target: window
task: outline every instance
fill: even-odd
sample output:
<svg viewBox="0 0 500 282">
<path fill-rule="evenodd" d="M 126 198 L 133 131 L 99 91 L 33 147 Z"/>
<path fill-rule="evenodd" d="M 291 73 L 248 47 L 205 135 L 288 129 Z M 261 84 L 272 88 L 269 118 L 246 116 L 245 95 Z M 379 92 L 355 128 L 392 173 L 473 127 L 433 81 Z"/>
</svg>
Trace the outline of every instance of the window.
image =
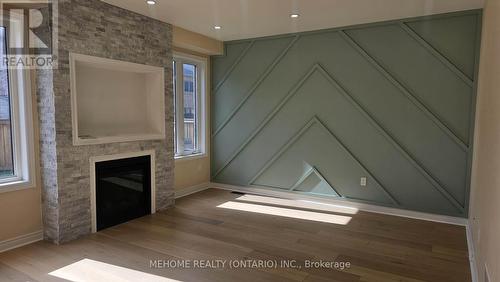
<svg viewBox="0 0 500 282">
<path fill-rule="evenodd" d="M 13 177 L 14 175 L 14 166 L 13 154 L 12 133 L 11 108 L 8 68 L 2 66 L 0 69 L 0 180 Z M 7 52 L 6 35 L 5 27 L 0 27 L 0 55 L 5 56 Z"/>
<path fill-rule="evenodd" d="M 205 133 L 206 129 L 205 104 L 205 69 L 206 63 L 203 59 L 187 55 L 175 54 L 173 63 L 174 89 L 174 115 L 175 127 L 174 131 L 176 156 L 178 158 L 205 154 Z"/>
<path fill-rule="evenodd" d="M 31 99 L 29 71 L 22 69 L 11 69 L 6 67 L 5 64 L 0 64 L 0 192 L 16 190 L 26 188 L 32 188 L 34 185 L 34 180 L 30 173 L 34 171 L 34 152 L 33 145 Z M 0 26 L 0 56 L 4 58 L 8 55 L 8 44 L 6 28 Z"/>
</svg>

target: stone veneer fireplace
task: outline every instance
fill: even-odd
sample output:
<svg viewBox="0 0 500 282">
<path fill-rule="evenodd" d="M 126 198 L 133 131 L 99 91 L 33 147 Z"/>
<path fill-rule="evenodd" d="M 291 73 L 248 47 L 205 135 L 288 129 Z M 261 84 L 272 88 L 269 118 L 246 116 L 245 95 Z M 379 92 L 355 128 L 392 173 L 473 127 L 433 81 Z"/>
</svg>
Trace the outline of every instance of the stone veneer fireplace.
<svg viewBox="0 0 500 282">
<path fill-rule="evenodd" d="M 95 0 L 59 0 L 59 33 L 58 38 L 59 48 L 58 69 L 37 71 L 37 88 L 40 128 L 40 144 L 44 235 L 45 239 L 57 243 L 66 242 L 92 232 L 91 191 L 91 159 L 109 155 L 125 154 L 136 152 L 153 151 L 155 160 L 154 170 L 155 202 L 156 210 L 166 209 L 174 204 L 173 177 L 174 154 L 173 149 L 173 129 L 171 25 Z M 78 146 L 73 146 L 71 107 L 69 53 L 76 53 L 146 65 L 163 67 L 165 71 L 165 108 L 166 134 L 165 139 Z"/>
</svg>

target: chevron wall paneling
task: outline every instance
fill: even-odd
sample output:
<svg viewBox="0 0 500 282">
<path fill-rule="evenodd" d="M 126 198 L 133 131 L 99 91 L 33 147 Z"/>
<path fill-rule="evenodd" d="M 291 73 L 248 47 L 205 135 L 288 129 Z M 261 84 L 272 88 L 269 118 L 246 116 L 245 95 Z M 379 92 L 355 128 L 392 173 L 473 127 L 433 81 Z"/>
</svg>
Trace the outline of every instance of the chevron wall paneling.
<svg viewBox="0 0 500 282">
<path fill-rule="evenodd" d="M 311 32 L 229 42 L 225 42 L 225 55 L 212 57 L 212 178 L 214 182 L 237 185 L 263 187 L 298 193 L 304 193 L 438 214 L 467 217 L 468 204 L 478 58 L 481 22 L 481 10 L 470 11 Z"/>
</svg>

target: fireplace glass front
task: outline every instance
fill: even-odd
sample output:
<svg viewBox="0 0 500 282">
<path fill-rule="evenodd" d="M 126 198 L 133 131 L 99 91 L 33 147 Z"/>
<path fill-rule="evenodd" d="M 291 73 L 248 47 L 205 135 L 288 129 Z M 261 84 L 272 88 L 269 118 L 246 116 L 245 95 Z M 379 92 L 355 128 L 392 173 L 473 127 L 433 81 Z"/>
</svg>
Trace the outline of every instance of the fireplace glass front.
<svg viewBox="0 0 500 282">
<path fill-rule="evenodd" d="M 131 158 L 107 161 L 96 163 L 96 207 L 97 231 L 135 219 L 146 215 L 151 214 L 151 157 L 149 156 Z"/>
</svg>

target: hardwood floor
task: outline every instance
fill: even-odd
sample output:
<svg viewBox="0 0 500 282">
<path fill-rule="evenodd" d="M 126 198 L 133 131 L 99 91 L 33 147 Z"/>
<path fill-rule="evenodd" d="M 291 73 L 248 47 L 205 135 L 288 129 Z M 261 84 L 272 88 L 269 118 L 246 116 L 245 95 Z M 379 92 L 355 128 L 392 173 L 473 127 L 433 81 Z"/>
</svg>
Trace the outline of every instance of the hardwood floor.
<svg viewBox="0 0 500 282">
<path fill-rule="evenodd" d="M 178 200 L 174 209 L 126 223 L 60 246 L 41 242 L 0 254 L 0 281 L 172 281 L 259 281 L 471 281 L 464 227 L 356 211 L 351 209 L 331 209 L 326 205 L 310 206 L 306 203 L 262 197 L 243 196 L 225 191 L 210 189 Z M 295 268 L 272 267 L 268 268 L 231 268 L 228 264 L 246 263 L 246 259 L 252 262 L 270 263 L 293 260 L 298 261 Z M 304 267 L 307 261 L 321 261 L 351 264 L 345 269 Z M 184 268 L 151 267 L 151 261 L 165 263 L 192 263 Z M 225 263 L 224 268 L 201 268 L 196 263 L 202 261 Z M 301 207 L 286 206 L 290 203 Z"/>
</svg>

